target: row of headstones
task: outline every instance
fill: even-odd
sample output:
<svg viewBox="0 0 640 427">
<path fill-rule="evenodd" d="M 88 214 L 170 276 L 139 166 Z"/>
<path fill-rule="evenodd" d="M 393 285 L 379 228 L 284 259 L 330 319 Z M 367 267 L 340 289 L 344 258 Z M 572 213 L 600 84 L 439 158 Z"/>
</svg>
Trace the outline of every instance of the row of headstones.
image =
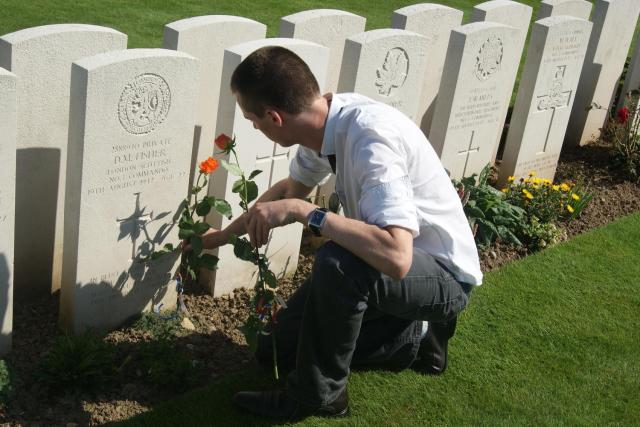
<svg viewBox="0 0 640 427">
<path fill-rule="evenodd" d="M 341 11 L 314 10 L 284 17 L 279 35 L 296 39 L 265 39 L 266 26 L 244 18 L 221 16 L 194 17 L 166 25 L 164 43 L 165 50 L 126 50 L 126 36 L 114 30 L 86 25 L 54 25 L 19 31 L 0 38 L 0 65 L 13 73 L 0 70 L 0 158 L 5 166 L 0 173 L 0 231 L 4 237 L 0 249 L 0 353 L 9 346 L 12 321 L 12 282 L 15 275 L 16 295 L 26 299 L 44 286 L 62 290 L 60 318 L 69 329 L 110 328 L 148 307 L 175 304 L 175 289 L 168 284 L 178 257 L 158 260 L 149 268 L 134 260 L 176 234 L 172 214 L 192 180 L 195 162 L 213 154 L 212 139 L 220 131 L 238 137 L 241 166 L 246 170 L 262 169 L 259 185 L 263 190 L 288 173 L 288 161 L 294 152 L 268 142 L 243 117 L 227 89 L 231 72 L 242 59 L 262 45 L 281 45 L 296 51 L 310 66 L 324 91 L 356 91 L 396 106 L 419 123 L 454 178 L 477 172 L 495 157 L 531 15 L 531 8 L 508 0 L 494 0 L 475 7 L 472 21 L 484 21 L 461 26 L 462 12 L 432 3 L 410 6 L 394 12 L 391 29 L 364 32 L 365 18 Z M 640 8 L 635 0 L 598 0 L 593 15 L 593 24 L 587 21 L 592 5 L 584 0 L 545 0 L 534 26 L 503 159 L 504 176 L 534 169 L 552 178 L 573 105 L 576 141 L 586 142 L 594 110 L 574 107 L 598 101 L 607 106 L 624 62 Z M 266 251 L 274 270 L 286 275 L 296 268 L 302 226 L 294 224 L 273 232 Z M 220 249 L 221 269 L 205 279 L 216 295 L 253 283 L 255 271 L 235 259 L 231 248 Z M 224 170 L 214 173 L 209 193 L 237 204 Z M 228 220 L 211 216 L 213 227 L 225 226 Z M 14 250 L 14 196 L 16 201 Z"/>
</svg>

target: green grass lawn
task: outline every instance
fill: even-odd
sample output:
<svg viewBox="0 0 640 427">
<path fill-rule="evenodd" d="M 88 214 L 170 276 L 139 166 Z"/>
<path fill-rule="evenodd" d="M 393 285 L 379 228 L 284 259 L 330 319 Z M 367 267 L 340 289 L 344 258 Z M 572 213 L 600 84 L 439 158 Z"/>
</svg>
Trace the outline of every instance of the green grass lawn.
<svg viewBox="0 0 640 427">
<path fill-rule="evenodd" d="M 260 21 L 268 26 L 268 37 L 277 36 L 280 17 L 305 10 L 319 8 L 332 8 L 345 10 L 367 17 L 367 29 L 389 27 L 393 11 L 399 8 L 420 2 L 403 0 L 294 0 L 290 1 L 272 0 L 249 1 L 245 0 L 228 1 L 212 0 L 78 0 L 2 0 L 0 4 L 3 12 L 0 16 L 0 35 L 26 28 L 41 25 L 59 23 L 85 23 L 112 27 L 129 35 L 129 48 L 150 47 L 161 47 L 163 30 L 164 25 L 176 20 L 194 16 L 214 14 L 225 14 L 241 16 Z M 472 6 L 481 2 L 470 0 L 438 0 L 437 2 L 465 11 L 465 22 L 470 18 Z M 533 6 L 535 15 L 539 0 L 520 1 Z"/>
<path fill-rule="evenodd" d="M 474 292 L 469 308 L 461 316 L 457 336 L 451 341 L 449 370 L 442 377 L 426 377 L 410 371 L 395 373 L 381 371 L 355 372 L 349 382 L 352 415 L 347 419 L 334 422 L 312 417 L 298 426 L 344 425 L 357 426 L 453 425 L 555 425 L 631 426 L 640 423 L 640 262 L 640 212 L 486 275 L 485 284 Z M 268 372 L 248 371 L 227 376 L 212 385 L 188 393 L 122 425 L 128 426 L 219 425 L 271 425 L 255 418 L 241 414 L 231 405 L 231 395 L 241 389 L 276 388 Z"/>
</svg>

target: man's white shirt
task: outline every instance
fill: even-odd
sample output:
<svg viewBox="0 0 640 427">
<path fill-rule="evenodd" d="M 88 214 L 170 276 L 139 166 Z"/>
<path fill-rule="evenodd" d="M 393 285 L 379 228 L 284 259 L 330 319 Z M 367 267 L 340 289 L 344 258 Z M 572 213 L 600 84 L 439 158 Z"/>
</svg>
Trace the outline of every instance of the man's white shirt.
<svg viewBox="0 0 640 427">
<path fill-rule="evenodd" d="M 333 95 L 326 123 L 321 155 L 305 147 L 299 147 L 289 169 L 291 178 L 309 187 L 325 183 L 332 172 L 327 156 L 336 155 L 336 190 L 342 204 L 345 216 L 381 227 L 399 226 L 412 231 L 414 247 L 431 255 L 447 267 L 458 281 L 480 286 L 482 278 L 476 245 L 456 190 L 431 145 L 420 129 L 407 116 L 395 109 L 359 94 L 347 93 Z"/>
</svg>

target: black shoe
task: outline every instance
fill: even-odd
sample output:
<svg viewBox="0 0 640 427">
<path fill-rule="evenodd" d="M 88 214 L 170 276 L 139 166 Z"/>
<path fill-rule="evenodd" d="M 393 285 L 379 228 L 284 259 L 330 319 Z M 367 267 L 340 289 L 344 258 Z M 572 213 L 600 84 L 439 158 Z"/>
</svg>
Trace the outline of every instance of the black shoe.
<svg viewBox="0 0 640 427">
<path fill-rule="evenodd" d="M 418 359 L 414 365 L 415 369 L 423 373 L 433 375 L 440 375 L 445 371 L 448 363 L 448 340 L 454 335 L 457 321 L 457 317 L 449 321 L 445 322 L 429 322 L 426 336 L 422 339 L 418 353 Z"/>
<path fill-rule="evenodd" d="M 346 388 L 332 403 L 318 407 L 311 407 L 300 403 L 290 397 L 283 391 L 243 392 L 236 393 L 233 399 L 234 403 L 241 408 L 253 414 L 276 419 L 292 421 L 301 419 L 311 416 L 334 417 L 343 417 L 347 416 L 349 412 L 348 403 L 348 396 Z"/>
</svg>

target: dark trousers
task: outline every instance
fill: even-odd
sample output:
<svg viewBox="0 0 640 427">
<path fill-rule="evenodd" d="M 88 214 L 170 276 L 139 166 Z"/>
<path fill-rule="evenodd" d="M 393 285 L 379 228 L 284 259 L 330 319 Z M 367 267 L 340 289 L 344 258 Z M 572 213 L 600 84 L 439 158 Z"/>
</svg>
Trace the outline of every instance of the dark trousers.
<svg viewBox="0 0 640 427">
<path fill-rule="evenodd" d="M 351 366 L 380 366 L 392 369 L 403 369 L 409 367 L 415 358 L 419 347 L 422 321 L 437 322 L 451 321 L 466 307 L 472 286 L 459 282 L 431 256 L 414 248 L 412 267 L 406 277 L 397 281 L 379 272 L 349 251 L 330 241 L 323 245 L 317 252 L 311 275 L 287 302 L 287 307 L 279 312 L 275 332 L 278 359 L 281 369 L 293 368 L 288 379 L 288 393 L 297 400 L 311 406 L 325 405 L 336 399 L 346 385 Z M 272 364 L 272 337 L 262 335 L 259 339 L 256 357 L 264 364 Z"/>
</svg>

